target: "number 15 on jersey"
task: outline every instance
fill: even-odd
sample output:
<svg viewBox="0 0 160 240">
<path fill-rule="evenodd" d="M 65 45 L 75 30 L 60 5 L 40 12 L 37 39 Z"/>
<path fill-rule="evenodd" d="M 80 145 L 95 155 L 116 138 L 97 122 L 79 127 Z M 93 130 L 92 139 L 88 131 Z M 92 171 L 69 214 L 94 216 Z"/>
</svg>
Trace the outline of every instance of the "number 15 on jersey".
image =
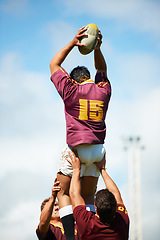
<svg viewBox="0 0 160 240">
<path fill-rule="evenodd" d="M 95 100 L 79 99 L 80 108 L 79 111 L 79 119 L 84 120 L 88 120 L 88 119 L 96 121 L 101 121 L 103 118 L 103 112 L 104 102 L 102 101 Z"/>
</svg>

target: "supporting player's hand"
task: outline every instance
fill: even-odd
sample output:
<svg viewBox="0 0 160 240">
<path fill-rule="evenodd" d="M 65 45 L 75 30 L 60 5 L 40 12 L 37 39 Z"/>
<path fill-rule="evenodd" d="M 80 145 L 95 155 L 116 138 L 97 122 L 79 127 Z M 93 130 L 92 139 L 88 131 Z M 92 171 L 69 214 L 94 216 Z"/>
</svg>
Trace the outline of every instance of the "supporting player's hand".
<svg viewBox="0 0 160 240">
<path fill-rule="evenodd" d="M 58 185 L 60 185 L 60 181 L 56 180 L 58 179 L 56 178 L 55 177 L 54 184 L 52 187 L 52 196 L 56 198 L 57 194 L 61 189 L 62 188 Z"/>
<path fill-rule="evenodd" d="M 80 43 L 80 41 L 83 36 L 87 36 L 87 34 L 83 32 L 86 30 L 86 27 L 81 27 L 83 28 L 80 28 L 72 41 L 73 41 L 74 46 L 85 46 L 85 45 Z"/>
<path fill-rule="evenodd" d="M 73 170 L 80 170 L 81 169 L 80 160 L 75 154 L 73 151 L 68 151 L 69 157 L 71 158 L 67 158 L 67 160 L 72 166 Z"/>
<path fill-rule="evenodd" d="M 105 153 L 103 159 L 99 162 L 95 162 L 95 163 L 97 167 L 100 171 L 103 169 L 105 169 L 106 161 L 106 155 Z"/>
</svg>

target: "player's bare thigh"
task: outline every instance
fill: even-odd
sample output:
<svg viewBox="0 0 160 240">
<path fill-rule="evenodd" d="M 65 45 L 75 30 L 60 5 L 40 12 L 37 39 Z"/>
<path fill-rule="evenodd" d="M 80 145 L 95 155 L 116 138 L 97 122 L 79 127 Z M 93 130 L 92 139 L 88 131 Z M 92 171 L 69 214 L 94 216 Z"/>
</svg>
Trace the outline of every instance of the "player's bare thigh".
<svg viewBox="0 0 160 240">
<path fill-rule="evenodd" d="M 57 196 L 59 204 L 59 208 L 61 209 L 61 208 L 66 206 L 71 205 L 71 203 L 69 195 L 69 190 L 71 178 L 62 174 L 63 173 L 57 173 L 57 178 L 60 182 L 60 186 L 61 188 L 60 192 L 58 192 Z"/>
<path fill-rule="evenodd" d="M 94 195 L 96 192 L 97 187 L 98 177 L 88 176 L 84 176 L 82 177 L 81 178 L 81 195 L 85 201 L 86 204 L 92 204 L 93 206 L 94 202 Z"/>
<path fill-rule="evenodd" d="M 97 187 L 98 177 L 87 176 L 83 176 L 82 178 L 81 176 L 81 194 L 86 204 L 94 204 L 94 195 L 96 191 Z M 61 208 L 71 204 L 70 198 L 69 195 L 69 190 L 71 178 L 62 174 L 58 173 L 57 176 L 57 178 L 60 182 L 61 190 L 57 195 L 57 196 L 59 203 L 59 207 Z"/>
</svg>

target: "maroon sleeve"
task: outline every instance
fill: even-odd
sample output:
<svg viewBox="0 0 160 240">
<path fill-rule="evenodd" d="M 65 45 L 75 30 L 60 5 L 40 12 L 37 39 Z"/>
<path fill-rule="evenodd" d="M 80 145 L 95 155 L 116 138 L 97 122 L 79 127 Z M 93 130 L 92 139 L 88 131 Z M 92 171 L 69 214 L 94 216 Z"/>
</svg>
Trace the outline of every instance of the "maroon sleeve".
<svg viewBox="0 0 160 240">
<path fill-rule="evenodd" d="M 95 83 L 98 84 L 100 82 L 109 82 L 108 77 L 107 79 L 106 73 L 101 71 L 97 71 L 95 77 Z"/>
<path fill-rule="evenodd" d="M 129 225 L 129 219 L 127 211 L 124 205 L 122 204 L 117 204 L 117 208 L 116 212 L 120 214 L 123 218 L 126 224 Z"/>
<path fill-rule="evenodd" d="M 95 78 L 95 84 L 97 84 L 97 86 L 103 88 L 107 89 L 107 90 L 111 95 L 111 86 L 110 82 L 107 77 L 105 72 L 103 72 L 97 71 Z"/>
<path fill-rule="evenodd" d="M 86 227 L 87 229 L 90 222 L 91 224 L 91 220 L 95 217 L 95 214 L 91 212 L 86 210 L 86 206 L 82 205 L 78 205 L 80 206 L 75 207 L 73 213 L 74 218 L 77 224 L 80 235 L 81 236 L 85 233 L 86 229 Z"/>
<path fill-rule="evenodd" d="M 66 71 L 62 68 L 60 68 L 60 69 L 56 71 L 56 72 L 52 74 L 51 79 L 51 80 L 55 86 L 58 92 L 59 93 L 63 100 L 65 100 L 65 99 L 73 90 L 73 86 L 77 84 L 76 83 L 73 79 L 72 80 Z"/>
<path fill-rule="evenodd" d="M 51 230 L 49 226 L 49 229 L 48 231 L 47 234 L 44 235 L 40 232 L 39 227 L 39 225 L 36 230 L 36 233 L 39 240 L 57 240 L 57 239 Z"/>
</svg>

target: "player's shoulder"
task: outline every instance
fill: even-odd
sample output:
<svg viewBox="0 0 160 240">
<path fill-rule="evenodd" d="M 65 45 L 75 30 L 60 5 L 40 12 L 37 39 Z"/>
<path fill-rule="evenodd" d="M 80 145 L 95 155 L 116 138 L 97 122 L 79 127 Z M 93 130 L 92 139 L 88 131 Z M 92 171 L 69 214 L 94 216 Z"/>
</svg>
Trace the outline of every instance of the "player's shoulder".
<svg viewBox="0 0 160 240">
<path fill-rule="evenodd" d="M 82 211 L 86 210 L 86 209 L 85 205 L 77 205 L 76 207 L 75 205 L 74 212 Z"/>
<path fill-rule="evenodd" d="M 100 87 L 110 86 L 110 82 L 105 71 L 100 71 L 99 69 L 96 73 L 95 78 L 95 84 L 96 84 Z"/>
<path fill-rule="evenodd" d="M 80 222 L 85 221 L 88 219 L 92 220 L 96 217 L 95 213 L 92 212 L 87 210 L 85 205 L 79 205 L 75 207 L 73 213 L 75 219 L 77 219 L 75 220 L 79 222 L 80 220 Z"/>
<path fill-rule="evenodd" d="M 85 213 L 85 215 L 89 213 L 90 213 L 90 212 L 86 210 L 86 206 L 84 205 L 78 205 L 74 208 L 73 213 L 73 215 L 78 217 L 79 216 L 83 214 L 84 215 Z"/>
<path fill-rule="evenodd" d="M 71 83 L 72 85 L 76 85 L 77 83 L 76 81 L 72 79 L 68 73 L 64 68 L 60 67 L 58 70 L 51 75 L 51 81 L 55 83 L 61 81 L 65 83 L 66 84 Z"/>
<path fill-rule="evenodd" d="M 58 75 L 65 75 L 69 77 L 69 75 L 65 69 L 61 67 L 60 67 L 51 75 L 51 79 L 52 77 L 56 77 Z"/>
<path fill-rule="evenodd" d="M 117 207 L 116 212 L 120 214 L 121 215 L 128 217 L 128 213 L 126 208 L 124 204 L 117 204 Z"/>
</svg>

